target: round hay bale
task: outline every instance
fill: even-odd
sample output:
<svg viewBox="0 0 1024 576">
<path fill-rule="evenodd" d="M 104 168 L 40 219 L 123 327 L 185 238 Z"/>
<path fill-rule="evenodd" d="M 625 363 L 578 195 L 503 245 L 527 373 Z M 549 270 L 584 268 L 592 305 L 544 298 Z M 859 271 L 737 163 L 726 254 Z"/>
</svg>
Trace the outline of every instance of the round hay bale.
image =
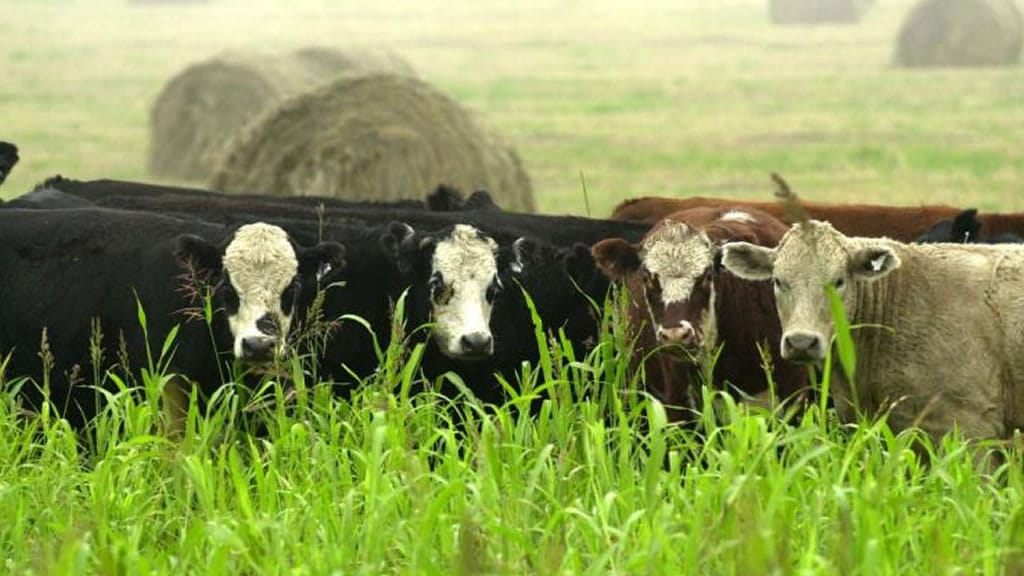
<svg viewBox="0 0 1024 576">
<path fill-rule="evenodd" d="M 354 74 L 384 70 L 402 74 L 413 74 L 411 66 L 396 55 L 367 52 L 348 53 L 328 48 L 312 47 L 281 55 L 228 53 L 187 67 L 167 82 L 156 99 L 150 113 L 151 135 L 148 164 L 149 173 L 157 176 L 189 180 L 202 180 L 208 178 L 229 140 L 262 112 L 290 96 L 326 83 L 342 74 Z"/>
<path fill-rule="evenodd" d="M 864 12 L 873 0 L 769 0 L 769 13 L 772 24 L 781 25 L 851 24 L 859 22 Z"/>
<path fill-rule="evenodd" d="M 498 205 L 510 210 L 533 211 L 535 207 L 530 182 L 517 153 L 450 98 L 418 79 L 386 74 L 375 74 L 355 77 L 343 77 L 322 88 L 292 98 L 251 125 L 236 141 L 210 180 L 210 188 L 232 192 L 252 192 L 290 196 L 320 195 L 359 201 L 392 201 L 402 199 L 419 199 L 442 182 L 460 189 L 486 189 L 492 192 Z"/>
<path fill-rule="evenodd" d="M 1021 13 L 1013 0 L 924 0 L 916 5 L 905 20 L 900 32 L 894 59 L 897 65 L 908 67 L 934 67 L 953 66 L 972 67 L 1010 65 L 1019 62 L 1024 34 Z"/>
</svg>

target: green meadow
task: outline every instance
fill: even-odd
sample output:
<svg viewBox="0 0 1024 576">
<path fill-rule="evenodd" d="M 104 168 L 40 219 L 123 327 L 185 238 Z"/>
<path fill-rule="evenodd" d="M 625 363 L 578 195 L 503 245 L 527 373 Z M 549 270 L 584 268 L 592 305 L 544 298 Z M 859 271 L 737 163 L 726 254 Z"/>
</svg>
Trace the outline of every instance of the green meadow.
<svg viewBox="0 0 1024 576">
<path fill-rule="evenodd" d="M 524 366 L 503 406 L 483 406 L 468 393 L 456 398 L 417 393 L 420 345 L 382 342 L 380 371 L 343 398 L 304 372 L 300 359 L 285 368 L 293 378 L 288 392 L 275 380 L 254 391 L 232 383 L 189 413 L 181 437 L 165 433 L 159 397 L 170 381 L 155 349 L 153 365 L 88 381 L 110 390 L 109 408 L 81 435 L 48 410 L 26 415 L 13 400 L 18 386 L 40 385 L 0 371 L 0 574 L 737 574 L 1024 574 L 1024 470 L 1016 446 L 1005 446 L 1003 463 L 980 467 L 976 451 L 953 435 L 935 447 L 911 432 L 895 434 L 882 419 L 842 425 L 824 403 L 800 413 L 751 407 L 708 388 L 693 426 L 668 425 L 663 406 L 642 394 L 615 302 L 603 305 L 603 337 L 591 353 L 573 350 L 541 326 L 532 335 L 542 352 L 539 366 Z M 986 209 L 1024 210 L 1024 68 L 908 71 L 891 67 L 893 44 L 910 0 L 879 0 L 859 25 L 785 29 L 769 25 L 764 2 L 749 0 L 444 1 L 220 0 L 179 6 L 135 4 L 114 0 L 0 0 L 0 138 L 19 144 L 22 159 L 0 193 L 12 198 L 51 175 L 144 180 L 149 108 L 165 79 L 190 63 L 228 49 L 281 50 L 310 45 L 390 48 L 410 61 L 422 76 L 470 108 L 517 146 L 543 211 L 606 215 L 617 202 L 636 195 L 713 195 L 770 199 L 769 172 L 783 173 L 799 195 L 816 200 L 892 203 L 940 202 Z"/>
</svg>

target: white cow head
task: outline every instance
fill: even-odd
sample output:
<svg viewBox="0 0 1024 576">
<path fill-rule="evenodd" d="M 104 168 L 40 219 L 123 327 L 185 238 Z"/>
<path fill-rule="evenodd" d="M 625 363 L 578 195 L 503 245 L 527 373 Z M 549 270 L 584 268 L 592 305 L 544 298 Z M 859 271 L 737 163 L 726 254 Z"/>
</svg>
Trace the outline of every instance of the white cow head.
<svg viewBox="0 0 1024 576">
<path fill-rule="evenodd" d="M 469 360 L 484 358 L 493 354 L 494 340 L 489 324 L 495 301 L 510 276 L 522 270 L 524 239 L 516 240 L 508 249 L 500 249 L 497 242 L 473 226 L 459 224 L 436 233 L 419 233 L 406 223 L 394 222 L 381 240 L 395 255 L 398 268 L 406 283 L 412 285 L 413 310 L 427 313 L 433 325 L 432 337 L 442 353 L 452 358 Z"/>
<path fill-rule="evenodd" d="M 865 289 L 867 283 L 881 278 L 900 266 L 901 262 L 888 239 L 847 238 L 827 223 L 814 220 L 794 225 L 774 249 L 742 242 L 726 244 L 723 249 L 723 265 L 739 277 L 751 280 L 772 280 L 782 329 L 781 353 L 784 358 L 795 361 L 817 363 L 823 360 L 833 335 L 834 325 L 828 298 L 823 287 L 832 285 L 842 297 L 846 313 L 854 317 L 859 291 Z"/>
<path fill-rule="evenodd" d="M 233 353 L 236 358 L 250 362 L 267 362 L 284 356 L 287 350 L 287 337 L 299 307 L 300 295 L 309 293 L 326 274 L 344 265 L 344 246 L 335 242 L 322 242 L 313 247 L 303 248 L 294 243 L 282 228 L 264 223 L 242 225 L 219 248 L 196 236 L 186 235 L 179 237 L 176 255 L 180 261 L 192 267 L 215 287 L 213 295 L 215 306 L 226 314 L 233 340 Z"/>
</svg>

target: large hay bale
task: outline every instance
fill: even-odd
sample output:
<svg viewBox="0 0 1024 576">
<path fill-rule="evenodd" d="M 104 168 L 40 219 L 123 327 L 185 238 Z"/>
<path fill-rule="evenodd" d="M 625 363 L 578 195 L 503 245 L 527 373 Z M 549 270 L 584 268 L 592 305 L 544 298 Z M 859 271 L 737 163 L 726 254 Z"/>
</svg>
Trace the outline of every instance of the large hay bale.
<svg viewBox="0 0 1024 576">
<path fill-rule="evenodd" d="M 1022 23 L 1021 12 L 1013 0 L 924 0 L 916 5 L 904 22 L 899 37 L 894 58 L 896 64 L 908 67 L 927 67 L 960 66 L 968 67 L 1010 65 L 1020 61 L 1022 42 Z"/>
<path fill-rule="evenodd" d="M 250 192 L 295 196 L 319 195 L 359 201 L 391 201 L 406 198 L 418 199 L 441 183 L 468 190 L 485 189 L 491 191 L 498 205 L 510 210 L 529 211 L 536 209 L 529 179 L 516 152 L 447 96 L 418 79 L 386 74 L 343 77 L 322 88 L 292 98 L 254 124 L 237 139 L 210 181 L 210 188 L 232 192 Z"/>
<path fill-rule="evenodd" d="M 851 24 L 859 21 L 872 0 L 769 0 L 769 13 L 771 21 L 778 25 Z"/>
<path fill-rule="evenodd" d="M 328 48 L 314 47 L 279 55 L 229 53 L 189 66 L 168 81 L 155 101 L 150 114 L 151 130 L 148 169 L 155 176 L 192 180 L 205 180 L 218 162 L 228 140 L 259 114 L 290 96 L 326 83 L 340 75 L 384 70 L 413 75 L 410 65 L 394 54 L 363 52 L 343 52 Z"/>
</svg>

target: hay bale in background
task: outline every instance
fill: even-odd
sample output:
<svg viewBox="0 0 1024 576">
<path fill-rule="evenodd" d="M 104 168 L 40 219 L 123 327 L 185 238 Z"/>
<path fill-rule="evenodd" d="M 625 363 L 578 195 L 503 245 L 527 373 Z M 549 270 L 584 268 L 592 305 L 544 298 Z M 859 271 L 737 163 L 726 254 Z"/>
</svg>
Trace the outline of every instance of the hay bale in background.
<svg viewBox="0 0 1024 576">
<path fill-rule="evenodd" d="M 148 169 L 154 176 L 191 180 L 202 180 L 208 178 L 223 152 L 227 142 L 249 122 L 263 112 L 290 96 L 326 83 L 342 75 L 375 71 L 392 71 L 399 74 L 415 74 L 409 64 L 394 54 L 363 52 L 342 52 L 334 49 L 315 47 L 280 55 L 250 54 L 225 54 L 187 67 L 167 81 L 150 112 L 151 135 Z"/>
<path fill-rule="evenodd" d="M 1024 34 L 1021 13 L 1013 0 L 924 0 L 915 6 L 905 21 L 900 33 L 894 59 L 897 65 L 909 67 L 966 66 L 967 67 L 1009 65 L 1019 62 Z"/>
<path fill-rule="evenodd" d="M 448 97 L 418 79 L 385 74 L 341 78 L 317 90 L 294 97 L 255 123 L 237 139 L 209 182 L 212 189 L 296 196 L 319 195 L 351 200 L 391 201 L 406 198 L 419 199 L 442 182 L 464 190 L 488 189 L 499 206 L 512 210 L 533 211 L 535 207 L 529 179 L 516 152 Z"/>
<path fill-rule="evenodd" d="M 772 23 L 779 25 L 851 24 L 858 22 L 873 0 L 769 0 L 769 13 Z"/>
</svg>

